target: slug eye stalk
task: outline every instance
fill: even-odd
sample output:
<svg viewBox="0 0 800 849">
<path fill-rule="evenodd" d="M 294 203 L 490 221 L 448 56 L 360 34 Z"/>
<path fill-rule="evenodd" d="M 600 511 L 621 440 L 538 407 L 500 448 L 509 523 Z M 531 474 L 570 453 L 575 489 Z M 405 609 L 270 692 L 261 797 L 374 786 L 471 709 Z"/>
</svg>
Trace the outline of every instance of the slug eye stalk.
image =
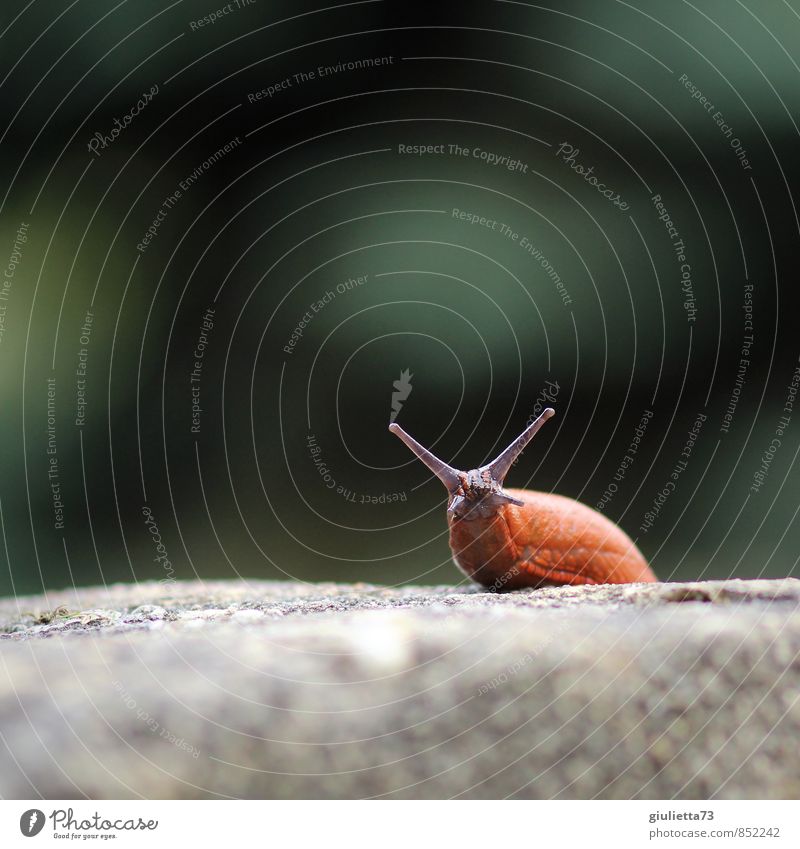
<svg viewBox="0 0 800 849">
<path fill-rule="evenodd" d="M 470 473 L 464 473 L 443 462 L 420 444 L 396 423 L 389 424 L 389 430 L 401 439 L 412 452 L 438 477 L 452 495 L 466 483 L 465 478 L 470 479 L 475 476 L 496 488 L 501 486 L 511 466 L 543 424 L 555 414 L 554 408 L 547 407 L 533 423 L 492 462 Z M 508 497 L 509 501 L 519 502 Z"/>
<path fill-rule="evenodd" d="M 547 420 L 555 414 L 554 408 L 548 407 L 544 409 L 536 420 L 494 460 L 485 467 L 489 469 L 492 478 L 501 485 L 512 465 L 533 437 Z"/>
<path fill-rule="evenodd" d="M 390 431 L 401 439 L 406 445 L 442 482 L 449 492 L 456 490 L 461 484 L 460 476 L 462 473 L 440 460 L 401 428 L 398 424 L 393 423 L 388 426 Z"/>
</svg>

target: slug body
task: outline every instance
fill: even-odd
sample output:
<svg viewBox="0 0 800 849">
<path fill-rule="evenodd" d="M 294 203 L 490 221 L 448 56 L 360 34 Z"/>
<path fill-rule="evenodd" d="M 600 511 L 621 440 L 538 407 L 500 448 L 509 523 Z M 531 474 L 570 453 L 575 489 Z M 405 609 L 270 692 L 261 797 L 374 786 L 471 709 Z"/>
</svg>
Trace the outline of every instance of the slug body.
<svg viewBox="0 0 800 849">
<path fill-rule="evenodd" d="M 638 548 L 620 528 L 600 513 L 577 501 L 559 495 L 519 489 L 502 489 L 502 483 L 512 464 L 542 424 L 555 413 L 548 407 L 533 424 L 493 462 L 469 472 L 461 472 L 440 461 L 394 423 L 389 427 L 444 483 L 450 493 L 447 511 L 451 546 L 455 563 L 468 577 L 493 590 L 507 590 L 551 585 L 653 582 L 657 580 Z"/>
</svg>

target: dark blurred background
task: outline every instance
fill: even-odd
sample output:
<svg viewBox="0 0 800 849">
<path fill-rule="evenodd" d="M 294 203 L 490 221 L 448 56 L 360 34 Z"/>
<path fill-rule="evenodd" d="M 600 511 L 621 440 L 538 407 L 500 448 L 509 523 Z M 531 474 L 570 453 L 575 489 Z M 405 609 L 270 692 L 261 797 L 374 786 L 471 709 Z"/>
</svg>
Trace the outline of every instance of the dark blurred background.
<svg viewBox="0 0 800 849">
<path fill-rule="evenodd" d="M 498 2 L 322 4 L 140 0 L 3 1 L 0 17 L 2 40 L 0 375 L 1 594 L 116 581 L 234 576 L 404 583 L 459 582 L 447 545 L 444 490 L 387 430 L 390 415 L 444 459 L 468 470 L 504 448 L 548 398 L 558 412 L 509 475 L 509 485 L 557 491 L 597 506 L 632 534 L 662 579 L 797 575 L 800 413 L 790 400 L 798 379 L 798 120 L 800 5 L 790 2 Z"/>
</svg>

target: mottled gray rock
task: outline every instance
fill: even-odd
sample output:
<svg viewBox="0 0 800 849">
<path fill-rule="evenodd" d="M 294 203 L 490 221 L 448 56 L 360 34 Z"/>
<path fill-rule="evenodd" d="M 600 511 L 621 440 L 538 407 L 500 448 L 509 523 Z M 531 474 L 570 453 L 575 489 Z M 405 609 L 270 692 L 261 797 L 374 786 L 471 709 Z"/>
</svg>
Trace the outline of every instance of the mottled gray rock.
<svg viewBox="0 0 800 849">
<path fill-rule="evenodd" d="M 246 581 L 124 585 L 0 601 L 0 794 L 4 797 L 272 797 L 779 798 L 800 796 L 797 742 L 800 725 L 800 580 L 548 588 L 500 595 L 469 587 L 405 587 Z"/>
</svg>

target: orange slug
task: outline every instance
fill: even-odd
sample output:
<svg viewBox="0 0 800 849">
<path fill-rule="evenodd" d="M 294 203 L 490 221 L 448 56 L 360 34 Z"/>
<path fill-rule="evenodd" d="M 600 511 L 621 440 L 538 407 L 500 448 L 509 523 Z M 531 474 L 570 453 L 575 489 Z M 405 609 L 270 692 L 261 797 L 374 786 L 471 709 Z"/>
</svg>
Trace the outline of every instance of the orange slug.
<svg viewBox="0 0 800 849">
<path fill-rule="evenodd" d="M 449 540 L 455 564 L 469 577 L 494 591 L 557 585 L 652 582 L 657 580 L 635 543 L 615 524 L 599 512 L 575 500 L 555 494 L 519 489 L 503 489 L 502 485 L 511 466 L 538 430 L 556 411 L 547 407 L 536 420 L 491 463 L 468 472 L 459 471 L 438 459 L 394 422 L 388 428 L 442 481 L 449 493 L 447 512 L 450 535 Z"/>
</svg>

